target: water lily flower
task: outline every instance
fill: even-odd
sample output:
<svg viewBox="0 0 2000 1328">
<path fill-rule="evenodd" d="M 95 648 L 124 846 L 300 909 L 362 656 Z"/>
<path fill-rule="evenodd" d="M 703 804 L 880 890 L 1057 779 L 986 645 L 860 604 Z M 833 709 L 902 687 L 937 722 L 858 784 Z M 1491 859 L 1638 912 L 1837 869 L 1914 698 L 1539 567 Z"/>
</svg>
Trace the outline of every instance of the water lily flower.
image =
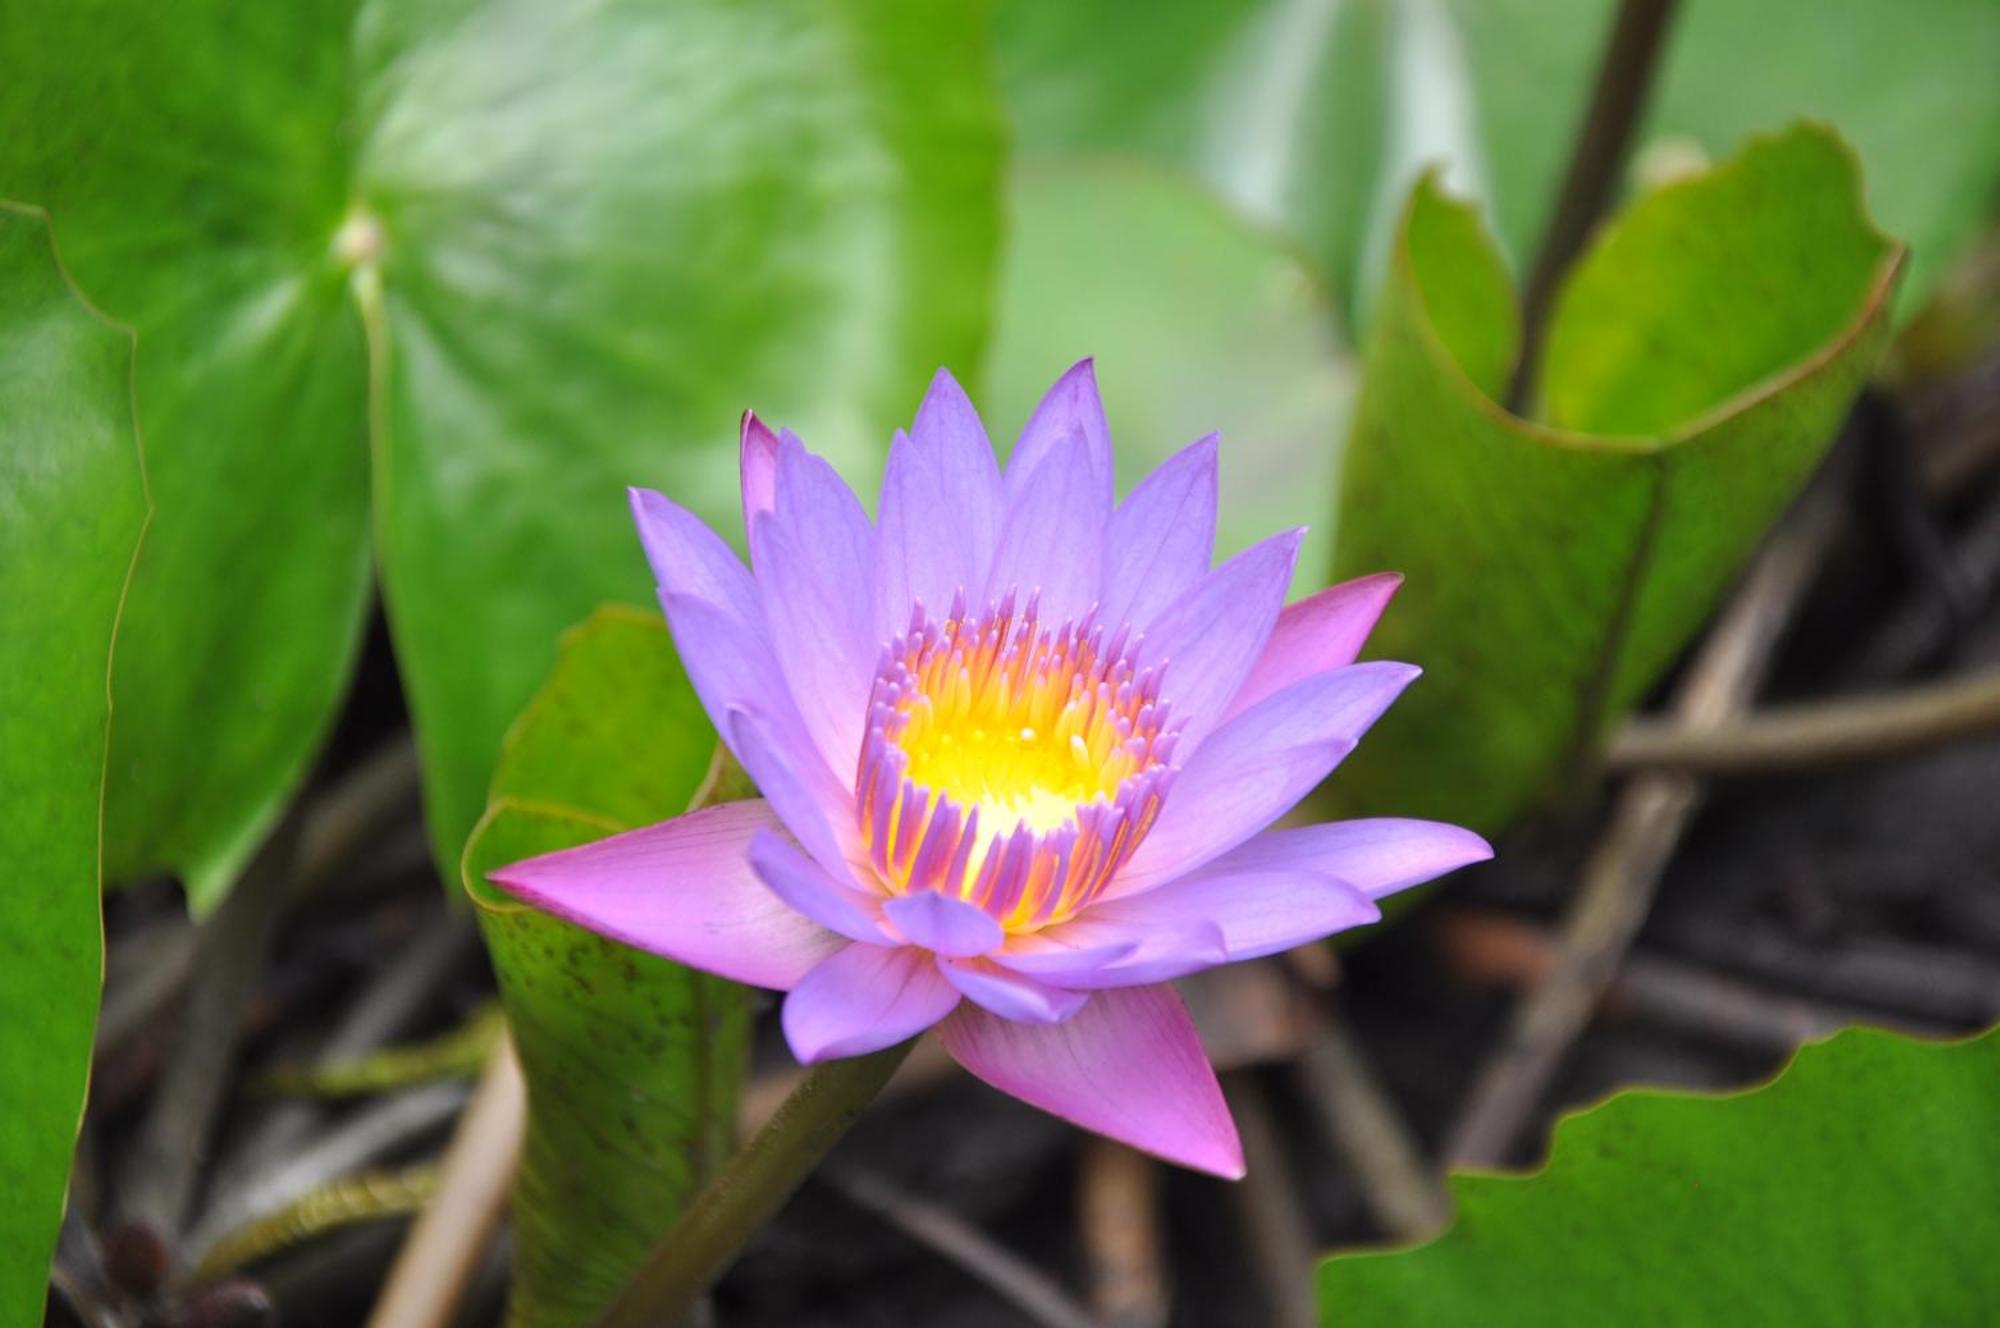
<svg viewBox="0 0 2000 1328">
<path fill-rule="evenodd" d="M 1213 1071 L 1171 981 L 1208 967 L 1274 953 L 1378 918 L 1378 898 L 1491 855 L 1479 836 L 1446 824 L 1387 818 L 1270 829 L 1334 768 L 1419 670 L 1354 658 L 1401 578 L 1366 576 L 1285 605 L 1302 531 L 1285 531 L 1213 566 L 1218 440 L 1195 441 L 1115 503 L 1111 441 L 1089 360 L 1066 372 L 1034 411 L 1003 470 L 966 393 L 941 371 L 907 432 L 893 438 L 875 520 L 826 460 L 746 415 L 740 456 L 750 567 L 696 517 L 654 491 L 633 490 L 632 507 L 675 643 L 708 715 L 761 794 L 494 872 L 510 893 L 603 935 L 739 982 L 783 991 L 782 1028 L 801 1062 L 865 1054 L 936 1027 L 949 1053 L 979 1079 L 1072 1122 L 1192 1168 L 1240 1177 L 1241 1147 Z"/>
</svg>

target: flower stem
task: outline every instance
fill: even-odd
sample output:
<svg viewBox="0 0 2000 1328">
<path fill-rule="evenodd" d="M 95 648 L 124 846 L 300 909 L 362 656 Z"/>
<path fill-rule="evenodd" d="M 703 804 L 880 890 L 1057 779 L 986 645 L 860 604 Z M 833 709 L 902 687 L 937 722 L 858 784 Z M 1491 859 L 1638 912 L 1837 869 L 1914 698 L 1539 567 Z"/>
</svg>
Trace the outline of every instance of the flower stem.
<svg viewBox="0 0 2000 1328">
<path fill-rule="evenodd" d="M 651 1251 L 637 1271 L 596 1320 L 596 1328 L 653 1328 L 681 1324 L 752 1236 L 784 1203 L 872 1100 L 908 1054 L 914 1042 L 907 1042 L 869 1055 L 826 1062 L 815 1068 L 765 1125 L 730 1161 Z"/>
<path fill-rule="evenodd" d="M 1578 131 L 1562 187 L 1523 294 L 1523 326 L 1519 358 L 1508 396 L 1508 409 L 1523 415 L 1532 405 L 1547 319 L 1558 287 L 1615 193 L 1619 168 L 1624 160 L 1653 83 L 1678 0 L 1622 0 L 1601 58 L 1589 106 Z"/>
</svg>

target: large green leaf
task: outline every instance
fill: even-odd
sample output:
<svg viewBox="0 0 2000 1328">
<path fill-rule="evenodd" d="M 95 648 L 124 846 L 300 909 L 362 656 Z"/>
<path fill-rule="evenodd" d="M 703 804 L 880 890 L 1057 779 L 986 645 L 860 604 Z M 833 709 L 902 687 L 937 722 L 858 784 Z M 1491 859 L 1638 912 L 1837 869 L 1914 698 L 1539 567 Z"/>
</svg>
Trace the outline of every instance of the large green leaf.
<svg viewBox="0 0 2000 1328">
<path fill-rule="evenodd" d="M 1095 354 L 1123 486 L 1130 487 L 1170 454 L 1212 430 L 1222 434 L 1220 549 L 1230 553 L 1289 525 L 1311 526 L 1300 587 L 1329 569 L 1337 455 L 1325 442 L 1344 431 L 1356 376 L 1353 361 L 1339 351 L 1323 292 L 1295 251 L 1246 224 L 1186 180 L 1146 163 L 1076 160 L 1024 166 L 1013 181 L 1010 243 L 988 368 L 988 418 L 1001 438 L 1027 415 L 1050 381 L 1078 358 Z"/>
<path fill-rule="evenodd" d="M 0 204 L 0 601 L 7 615 L 0 655 L 0 842 L 7 844 L 8 877 L 0 895 L 0 1195 L 0 1322 L 39 1323 L 89 1067 L 103 963 L 99 904 L 100 816 L 106 757 L 109 667 L 119 611 L 148 508 L 132 403 L 133 338 L 88 307 L 59 270 L 44 216 Z"/>
<path fill-rule="evenodd" d="M 1365 384 L 1349 445 L 1335 560 L 1338 576 L 1391 567 L 1409 578 L 1370 649 L 1423 664 L 1427 672 L 1334 781 L 1342 805 L 1498 825 L 1557 776 L 1563 764 L 1649 686 L 1697 627 L 1753 545 L 1822 455 L 1880 350 L 1901 249 L 1867 222 L 1851 154 L 1823 130 L 1803 129 L 1754 143 L 1729 164 L 1648 195 L 1605 229 L 1564 288 L 1552 319 L 1542 390 L 1553 424 L 1525 420 L 1499 407 L 1517 342 L 1517 313 L 1504 271 L 1474 212 L 1424 181 L 1408 207 L 1367 351 Z"/>
<path fill-rule="evenodd" d="M 66 259 L 85 290 L 145 338 L 136 387 L 157 513 L 133 583 L 117 659 L 118 710 L 106 796 L 106 875 L 114 880 L 164 866 L 181 871 L 197 908 L 213 904 L 297 786 L 329 720 L 355 656 L 368 587 L 363 345 L 328 244 L 345 195 L 352 136 L 335 131 L 348 112 L 347 4 L 219 5 L 32 0 L 0 7 L 0 50 L 12 53 L 0 93 L 0 194 L 48 206 L 61 226 Z"/>
<path fill-rule="evenodd" d="M 33 1 L 0 9 L 0 50 L 30 52 L 0 84 L 0 192 L 49 204 L 62 219 L 82 281 L 148 337 L 139 400 L 155 456 L 161 530 L 136 583 L 112 793 L 113 869 L 179 868 L 198 904 L 212 901 L 297 783 L 327 724 L 352 660 L 368 588 L 369 486 L 393 632 L 425 758 L 429 812 L 440 861 L 452 862 L 481 805 L 504 729 L 550 664 L 554 637 L 596 603 L 648 590 L 621 507 L 626 483 L 662 486 L 725 528 L 733 527 L 734 419 L 750 404 L 800 429 L 845 464 L 880 458 L 885 430 L 939 364 L 973 365 L 981 348 L 996 236 L 998 130 L 981 7 L 900 1 L 427 0 L 265 5 Z"/>
<path fill-rule="evenodd" d="M 1118 0 L 1077 0 L 1063 5 L 1005 5 L 999 13 L 1003 77 L 1026 150 L 1036 153 L 1099 149 L 1133 150 L 1189 168 L 1249 213 L 1279 222 L 1320 260 L 1347 311 L 1373 299 L 1402 197 L 1427 162 L 1446 162 L 1452 186 L 1489 200 L 1504 250 L 1521 266 L 1546 223 L 1616 0 L 1274 0 L 1234 6 L 1179 0 L 1152 5 L 1139 25 Z M 1916 249 L 1903 307 L 1908 308 L 1985 223 L 2000 165 L 2000 135 L 1982 131 L 2000 120 L 2000 7 L 1987 0 L 1764 0 L 1688 0 L 1681 4 L 1641 146 L 1680 138 L 1717 157 L 1734 151 L 1746 135 L 1807 115 L 1829 120 L 1854 142 L 1868 170 L 1876 214 Z"/>
<path fill-rule="evenodd" d="M 1320 1300 L 1325 1324 L 1549 1325 L 1966 1325 L 1989 1322 L 2000 1299 L 2000 1140 L 2000 1033 L 1954 1044 L 1928 1043 L 1873 1030 L 1850 1030 L 1801 1051 L 1788 1069 L 1768 1085 L 1728 1097 L 1657 1091 L 1626 1092 L 1559 1123 L 1546 1169 L 1529 1176 L 1463 1174 L 1452 1179 L 1458 1220 L 1441 1238 L 1415 1249 L 1336 1256 L 1321 1267 Z"/>
<path fill-rule="evenodd" d="M 589 1322 L 730 1147 L 749 1034 L 746 990 L 606 940 L 502 895 L 486 881 L 486 872 L 511 862 L 678 815 L 703 791 L 716 741 L 657 614 L 610 607 L 567 636 L 556 669 L 509 736 L 495 777 L 494 800 L 466 849 L 463 875 L 491 953 L 528 1086 L 529 1126 L 514 1198 L 518 1253 L 509 1322 L 529 1328 Z"/>
</svg>

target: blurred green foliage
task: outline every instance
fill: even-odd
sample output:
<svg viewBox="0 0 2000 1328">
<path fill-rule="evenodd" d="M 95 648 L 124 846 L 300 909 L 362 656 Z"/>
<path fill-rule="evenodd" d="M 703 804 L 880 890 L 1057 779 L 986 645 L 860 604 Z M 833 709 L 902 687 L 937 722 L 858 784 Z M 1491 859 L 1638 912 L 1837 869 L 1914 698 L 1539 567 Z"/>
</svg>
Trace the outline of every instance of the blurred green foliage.
<svg viewBox="0 0 2000 1328">
<path fill-rule="evenodd" d="M 1772 1083 L 1727 1097 L 1662 1091 L 1629 1091 L 1559 1122 L 1546 1168 L 1528 1175 L 1462 1174 L 1451 1179 L 1457 1221 L 1436 1241 L 1410 1249 L 1337 1255 L 1321 1266 L 1320 1305 L 1325 1325 L 1423 1324 L 1550 1328 L 1618 1323 L 1701 1326 L 1722 1324 L 1933 1325 L 1985 1323 L 2000 1297 L 2000 1264 L 1990 1256 L 2000 1231 L 1991 1182 L 2000 1169 L 2000 1140 L 1990 1126 L 2000 1108 L 2000 1032 L 1949 1045 L 1856 1028 L 1804 1049 Z"/>
<path fill-rule="evenodd" d="M 1004 86 L 1027 154 L 1128 151 L 1185 168 L 1249 215 L 1279 227 L 1315 256 L 1352 325 L 1360 326 L 1379 289 L 1402 202 L 1420 173 L 1441 163 L 1449 188 L 1482 201 L 1509 263 L 1524 269 L 1547 221 L 1617 0 L 1258 0 L 1237 6 L 1175 0 L 1149 5 L 1142 23 L 1118 0 L 1003 5 L 998 15 Z M 1633 177 L 1673 156 L 1715 159 L 1734 153 L 1747 135 L 1809 117 L 1828 121 L 1856 146 L 1866 169 L 1872 211 L 1915 250 L 1901 309 L 1912 311 L 1990 218 L 2000 160 L 2000 7 L 1987 0 L 1682 0 L 1674 22 L 1654 98 L 1640 128 Z"/>
</svg>

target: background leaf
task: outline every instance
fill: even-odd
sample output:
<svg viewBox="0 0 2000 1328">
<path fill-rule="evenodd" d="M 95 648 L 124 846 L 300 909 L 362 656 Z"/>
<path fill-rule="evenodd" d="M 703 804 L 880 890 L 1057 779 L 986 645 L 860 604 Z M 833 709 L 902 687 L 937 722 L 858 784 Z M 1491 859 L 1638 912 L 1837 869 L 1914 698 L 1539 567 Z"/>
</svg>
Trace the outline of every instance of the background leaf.
<svg viewBox="0 0 2000 1328">
<path fill-rule="evenodd" d="M 350 674 L 369 588 L 369 425 L 376 532 L 393 634 L 426 766 L 427 808 L 439 861 L 451 866 L 483 802 L 504 729 L 550 664 L 555 636 L 597 603 L 650 589 L 622 508 L 627 483 L 665 487 L 724 529 L 735 528 L 735 418 L 751 404 L 845 463 L 873 462 L 937 365 L 975 366 L 983 343 L 997 228 L 998 125 L 982 7 L 893 0 L 539 4 L 516 0 L 242 6 L 210 0 L 165 10 L 128 0 L 6 7 L 0 49 L 37 52 L 0 84 L 0 192 L 49 204 L 62 219 L 80 279 L 148 338 L 139 391 L 162 519 L 136 586 L 111 807 L 114 873 L 176 868 L 199 906 L 211 904 L 300 781 Z"/>
<path fill-rule="evenodd" d="M 70 287 L 55 258 L 45 216 L 0 205 L 0 604 L 6 605 L 6 630 L 0 638 L 0 841 L 8 846 L 8 880 L 0 892 L 0 1160 L 0 1322 L 40 1322 L 89 1068 L 103 962 L 99 896 L 100 821 L 109 711 L 107 681 L 119 610 L 148 511 L 144 473 L 134 429 L 131 332 L 101 317 Z"/>
<path fill-rule="evenodd" d="M 1647 196 L 1606 227 L 1570 277 L 1553 316 L 1542 389 L 1556 424 L 1528 422 L 1497 406 L 1515 352 L 1517 316 L 1504 271 L 1471 206 L 1448 201 L 1429 180 L 1413 195 L 1370 344 L 1343 489 L 1335 576 L 1394 568 L 1409 580 L 1371 641 L 1371 652 L 1421 661 L 1426 672 L 1332 785 L 1339 805 L 1498 826 L 1555 777 L 1561 763 L 1643 693 L 1698 626 L 1751 547 L 1820 458 L 1879 352 L 1900 249 L 1866 221 L 1852 156 L 1824 131 L 1804 129 L 1754 143 L 1728 165 Z"/>
<path fill-rule="evenodd" d="M 625 512 L 626 485 L 659 487 L 724 531 L 740 530 L 735 423 L 746 406 L 795 430 L 853 475 L 879 467 L 890 435 L 938 366 L 976 367 L 983 339 L 996 241 L 998 126 L 981 6 L 886 0 L 741 5 L 720 0 L 609 0 L 588 6 L 435 4 L 386 6 L 361 28 L 367 126 L 355 198 L 382 226 L 382 302 L 371 321 L 385 376 L 376 483 L 388 606 L 427 768 L 429 812 L 440 860 L 452 859 L 481 807 L 502 734 L 547 668 L 556 634 L 603 600 L 648 598 L 653 586 Z"/>
<path fill-rule="evenodd" d="M 1027 153 L 1061 153 L 1087 149 L 1132 151 L 1186 168 L 1247 214 L 1284 227 L 1322 266 L 1352 326 L 1377 293 L 1402 199 L 1426 165 L 1444 165 L 1448 186 L 1487 204 L 1504 252 L 1520 270 L 1540 239 L 1616 5 L 1605 0 L 1269 0 L 1234 6 L 1166 0 L 1137 25 L 1116 0 L 1080 0 L 1065 5 L 1004 5 L 998 15 L 1003 77 Z M 1806 115 L 1829 121 L 1854 143 L 1866 167 L 1874 213 L 1916 251 L 1900 306 L 1910 311 L 1985 223 L 2000 162 L 2000 136 L 1972 128 L 2000 123 L 2000 9 L 1986 0 L 1920 0 L 1916 3 L 1690 0 L 1680 6 L 1653 105 L 1639 135 L 1640 150 L 1671 141 L 1716 158 L 1735 152 L 1746 136 Z"/>
<path fill-rule="evenodd" d="M 1990 1126 L 2000 1108 L 2000 1033 L 1943 1045 L 1857 1028 L 1800 1051 L 1791 1067 L 1766 1086 L 1728 1097 L 1657 1091 L 1627 1092 L 1558 1123 L 1548 1166 L 1531 1176 L 1463 1175 L 1451 1179 L 1459 1217 L 1443 1237 L 1411 1250 L 1338 1255 L 1321 1266 L 1321 1308 L 1325 1324 L 1579 1325 L 1624 1322 L 1655 1324 L 1966 1324 L 1984 1321 L 2000 1297 L 2000 1265 L 1990 1256 L 2000 1233 L 2000 1141 Z"/>
<path fill-rule="evenodd" d="M 682 813 L 702 787 L 716 742 L 657 613 L 607 607 L 566 637 L 556 669 L 511 733 L 495 777 L 494 801 L 465 851 L 464 884 L 478 911 L 528 1085 L 529 1127 L 513 1200 L 518 1251 L 509 1322 L 529 1328 L 587 1323 L 732 1145 L 737 1095 L 748 1055 L 748 991 L 596 936 L 503 895 L 485 880 L 488 870 Z"/>
<path fill-rule="evenodd" d="M 1747 5 L 1721 0 L 1690 0 L 1676 17 L 1656 93 L 1637 140 L 1641 163 L 1649 146 L 1679 140 L 1716 159 L 1736 151 L 1744 136 L 1807 116 L 1827 121 L 1852 143 L 1864 167 L 1870 213 L 1911 247 L 1911 259 L 1897 305 L 1907 314 L 1927 297 L 1939 275 L 1972 244 L 1990 217 L 2000 160 L 2000 93 L 2000 7 L 1987 0 L 1917 0 L 1889 5 L 1867 0 L 1793 0 Z M 1503 247 L 1524 263 L 1546 222 L 1564 166 L 1571 127 L 1585 104 L 1596 60 L 1616 7 L 1610 0 L 1448 0 L 1468 54 L 1494 219 Z"/>
<path fill-rule="evenodd" d="M 62 227 L 65 261 L 107 312 L 138 327 L 147 349 L 138 362 L 137 399 L 157 513 L 137 570 L 121 634 L 106 820 L 106 873 L 114 880 L 165 867 L 181 873 L 197 910 L 213 904 L 297 789 L 350 676 L 369 594 L 362 344 L 329 243 L 343 205 L 349 166 L 347 4 L 151 6 L 114 0 L 0 6 L 0 50 L 17 52 L 0 87 L 0 194 L 48 206 Z"/>
<path fill-rule="evenodd" d="M 1325 444 L 1346 428 L 1356 367 L 1338 348 L 1323 292 L 1295 251 L 1241 221 L 1189 182 L 1140 161 L 1079 160 L 1026 166 L 1013 179 L 1010 241 L 988 369 L 988 421 L 996 440 L 1009 440 L 1055 377 L 1078 359 L 1093 354 L 1114 433 L 1121 486 L 1128 489 L 1167 457 L 1203 434 L 1219 430 L 1222 501 L 1219 553 L 1227 555 L 1284 527 L 1305 524 L 1313 529 L 1301 561 L 1300 591 L 1329 569 L 1337 453 Z"/>
</svg>

